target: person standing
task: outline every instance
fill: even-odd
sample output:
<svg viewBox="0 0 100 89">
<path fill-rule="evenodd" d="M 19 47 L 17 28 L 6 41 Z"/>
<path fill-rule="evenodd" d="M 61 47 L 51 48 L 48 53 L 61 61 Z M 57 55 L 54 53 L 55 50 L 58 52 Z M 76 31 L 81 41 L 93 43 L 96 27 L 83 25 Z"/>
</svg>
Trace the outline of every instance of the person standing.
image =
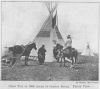
<svg viewBox="0 0 100 89">
<path fill-rule="evenodd" d="M 39 64 L 40 64 L 44 63 L 45 59 L 45 53 L 47 52 L 45 48 L 45 45 L 41 45 L 43 46 L 39 48 L 38 52 L 38 56 Z"/>
</svg>

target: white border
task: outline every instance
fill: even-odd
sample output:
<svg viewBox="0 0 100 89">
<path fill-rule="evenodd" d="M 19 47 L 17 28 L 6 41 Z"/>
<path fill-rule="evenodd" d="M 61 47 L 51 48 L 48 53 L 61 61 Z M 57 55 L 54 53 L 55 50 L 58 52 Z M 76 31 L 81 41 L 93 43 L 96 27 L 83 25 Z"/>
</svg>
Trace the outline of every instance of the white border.
<svg viewBox="0 0 100 89">
<path fill-rule="evenodd" d="M 33 81 L 0 81 L 0 85 L 0 89 L 60 89 L 61 87 L 60 86 L 62 85 L 68 86 L 71 88 L 65 87 L 67 88 L 63 88 L 61 89 L 99 89 L 100 82 L 92 81 L 94 82 L 89 81 L 91 82 L 87 81 L 85 81 L 81 82 L 83 81 L 77 82 L 79 81 L 75 82 L 77 81 L 50 81 L 52 82 L 48 81 L 35 81 L 37 82 Z M 40 1 L 38 2 L 47 1 L 51 1 L 55 2 L 57 1 L 61 2 L 76 3 L 99 3 L 99 26 L 98 33 L 100 36 L 100 0 L 0 0 L 0 16 L 1 14 L 1 6 L 2 8 L 1 3 L 2 1 L 6 2 L 7 1 L 27 1 L 25 2 L 29 1 L 27 2 L 32 1 Z M 73 85 L 75 85 L 82 86 L 81 88 L 74 88 Z M 44 87 L 45 88 L 40 87 L 42 88 L 36 88 L 37 85 L 44 86 Z M 87 85 L 88 87 L 88 85 L 91 87 L 85 88 L 84 88 L 83 85 Z M 19 87 L 17 86 L 20 85 L 25 86 L 23 87 L 25 88 Z M 1 17 L 0 19 L 0 29 L 1 27 Z M 12 87 L 9 85 L 13 85 L 18 87 Z M 53 87 L 51 86 L 59 86 L 59 87 L 60 88 Z M 34 87 L 29 87 L 31 85 L 36 86 Z M 1 35 L 0 36 L 0 44 L 1 42 Z M 100 45 L 100 39 L 98 39 L 99 43 Z M 0 69 L 0 75 L 1 73 L 1 67 Z M 1 60 L 0 62 L 0 67 L 1 65 Z M 1 74 L 0 76 L 0 80 L 1 80 Z M 46 86 L 48 85 L 48 88 L 45 87 Z M 1 47 L 0 46 L 0 51 L 1 51 Z M 100 55 L 99 53 L 99 57 L 100 59 Z M 97 50 L 100 50 L 100 46 L 99 49 Z M 1 54 L 0 52 L 0 57 L 1 55 Z M 24 87 L 26 86 L 28 86 L 28 87 Z M 100 65 L 100 60 L 99 63 Z M 100 72 L 100 67 L 99 70 Z M 100 76 L 99 79 L 100 81 Z M 0 33 L 1 34 L 1 30 Z"/>
</svg>

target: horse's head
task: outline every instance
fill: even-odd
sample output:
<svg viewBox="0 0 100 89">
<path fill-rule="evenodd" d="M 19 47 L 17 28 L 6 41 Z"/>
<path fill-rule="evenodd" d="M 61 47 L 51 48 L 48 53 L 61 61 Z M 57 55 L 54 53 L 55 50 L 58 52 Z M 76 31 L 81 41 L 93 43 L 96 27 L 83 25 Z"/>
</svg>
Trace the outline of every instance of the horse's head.
<svg viewBox="0 0 100 89">
<path fill-rule="evenodd" d="M 60 51 L 63 47 L 62 45 L 59 45 L 59 46 Z"/>
<path fill-rule="evenodd" d="M 58 50 L 63 48 L 63 46 L 59 44 L 58 44 L 57 43 L 56 48 Z"/>
<path fill-rule="evenodd" d="M 30 44 L 30 47 L 35 49 L 36 50 L 37 50 L 36 43 L 35 44 L 34 42 Z"/>
<path fill-rule="evenodd" d="M 8 50 L 9 52 L 13 52 L 14 51 L 14 47 L 9 47 Z"/>
</svg>

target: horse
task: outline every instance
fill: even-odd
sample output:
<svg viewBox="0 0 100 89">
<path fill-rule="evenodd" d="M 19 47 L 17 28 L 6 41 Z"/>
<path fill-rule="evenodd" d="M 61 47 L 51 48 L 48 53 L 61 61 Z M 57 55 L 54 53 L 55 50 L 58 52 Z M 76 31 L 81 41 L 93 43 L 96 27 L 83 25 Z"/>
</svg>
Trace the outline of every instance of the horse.
<svg viewBox="0 0 100 89">
<path fill-rule="evenodd" d="M 74 59 L 75 59 L 75 64 L 76 64 L 76 60 L 78 56 L 78 51 L 75 48 L 71 48 L 71 51 L 69 51 L 69 49 L 66 50 L 66 51 L 64 51 L 62 50 L 63 47 L 62 45 L 58 44 L 58 55 L 57 55 L 59 57 L 59 59 L 61 59 L 61 61 L 60 61 L 60 66 L 62 66 L 62 59 L 64 61 L 64 66 L 65 66 L 65 57 L 66 57 L 72 61 L 72 65 L 71 65 L 71 68 L 73 65 L 74 64 Z M 73 58 L 74 58 L 74 59 Z"/>
<path fill-rule="evenodd" d="M 25 65 L 28 65 L 28 58 L 32 49 L 35 48 L 33 49 L 37 50 L 36 45 L 36 43 L 31 43 L 23 47 L 19 45 L 16 45 L 12 47 L 9 47 L 9 51 L 11 51 L 13 55 L 13 57 L 16 57 L 16 54 L 20 54 L 20 55 L 19 59 L 20 58 L 23 56 L 25 56 Z M 12 65 L 12 67 L 15 63 L 17 58 L 13 58 Z"/>
</svg>

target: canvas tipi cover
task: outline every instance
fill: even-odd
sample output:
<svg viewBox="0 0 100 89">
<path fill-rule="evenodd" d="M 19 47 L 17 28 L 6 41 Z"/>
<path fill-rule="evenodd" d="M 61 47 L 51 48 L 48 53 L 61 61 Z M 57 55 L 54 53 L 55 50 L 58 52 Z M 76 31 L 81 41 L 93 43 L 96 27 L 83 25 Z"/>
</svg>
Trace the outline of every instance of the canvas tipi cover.
<svg viewBox="0 0 100 89">
<path fill-rule="evenodd" d="M 94 55 L 90 48 L 89 44 L 87 44 L 87 46 L 85 50 L 83 51 L 81 55 L 90 56 L 94 56 Z"/>
<path fill-rule="evenodd" d="M 60 33 L 57 25 L 55 25 L 54 29 L 52 26 L 53 14 L 54 10 L 53 8 L 50 12 L 50 14 L 47 19 L 44 23 L 42 27 L 37 35 L 34 40 L 35 43 L 36 41 L 36 45 L 38 49 L 42 46 L 43 45 L 45 45 L 45 49 L 47 50 L 45 60 L 45 62 L 50 62 L 55 61 L 54 57 L 53 56 L 53 49 L 56 44 L 56 43 L 60 43 L 62 46 L 64 43 L 64 41 Z M 37 51 L 39 50 L 33 52 L 35 53 L 32 54 L 37 55 Z"/>
</svg>

